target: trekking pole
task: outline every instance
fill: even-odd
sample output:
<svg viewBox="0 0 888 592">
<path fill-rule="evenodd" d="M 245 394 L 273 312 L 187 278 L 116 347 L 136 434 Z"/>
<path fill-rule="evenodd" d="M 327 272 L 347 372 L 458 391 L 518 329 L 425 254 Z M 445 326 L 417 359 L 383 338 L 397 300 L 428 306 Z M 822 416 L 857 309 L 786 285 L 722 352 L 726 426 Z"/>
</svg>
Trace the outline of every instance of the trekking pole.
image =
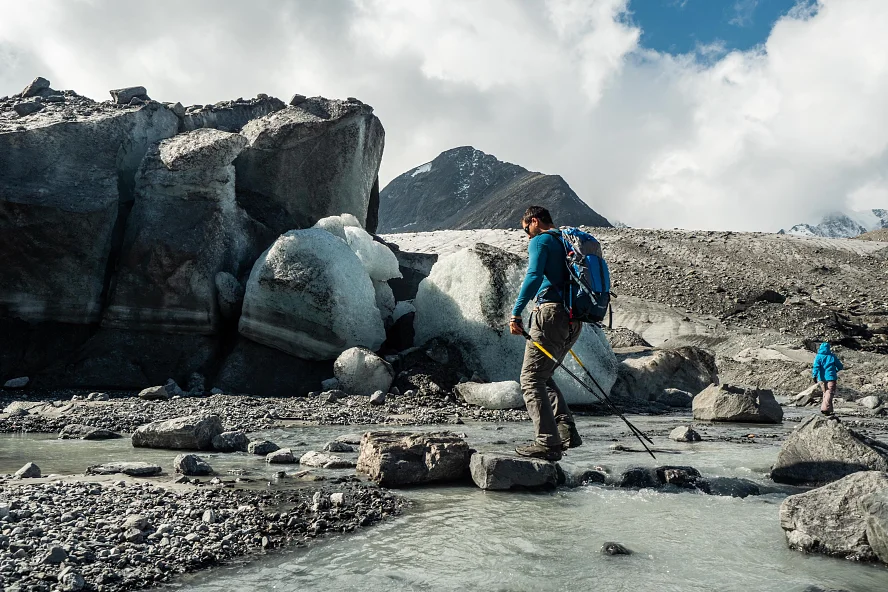
<svg viewBox="0 0 888 592">
<path fill-rule="evenodd" d="M 622 414 L 622 413 L 613 401 L 609 398 L 590 372 L 575 353 L 573 350 L 569 350 L 571 355 L 584 371 L 601 393 L 599 400 L 604 400 L 610 408 L 628 424 L 633 431 L 635 431 L 647 440 L 650 444 L 654 444 L 650 438 L 640 430 L 631 424 Z"/>
<path fill-rule="evenodd" d="M 539 343 L 533 340 L 527 332 L 522 328 L 522 335 L 535 346 L 545 355 L 556 364 L 556 367 L 560 368 L 577 381 L 582 386 L 600 401 L 601 397 L 577 375 L 567 368 L 550 353 Z M 617 414 L 626 424 L 652 458 L 657 459 L 644 440 L 645 439 L 652 443 L 646 434 L 643 440 L 640 430 L 633 425 L 617 410 L 609 399 L 606 399 Z"/>
</svg>

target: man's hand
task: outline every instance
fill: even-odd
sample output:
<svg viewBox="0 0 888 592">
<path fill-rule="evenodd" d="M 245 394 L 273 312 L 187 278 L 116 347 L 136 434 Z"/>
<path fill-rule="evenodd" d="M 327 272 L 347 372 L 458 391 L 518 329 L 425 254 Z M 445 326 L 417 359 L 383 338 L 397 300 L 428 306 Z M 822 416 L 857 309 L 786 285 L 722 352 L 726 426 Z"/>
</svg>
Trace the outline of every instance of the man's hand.
<svg viewBox="0 0 888 592">
<path fill-rule="evenodd" d="M 510 333 L 514 335 L 522 335 L 524 331 L 523 328 L 523 322 L 521 317 L 511 317 L 509 325 Z"/>
</svg>

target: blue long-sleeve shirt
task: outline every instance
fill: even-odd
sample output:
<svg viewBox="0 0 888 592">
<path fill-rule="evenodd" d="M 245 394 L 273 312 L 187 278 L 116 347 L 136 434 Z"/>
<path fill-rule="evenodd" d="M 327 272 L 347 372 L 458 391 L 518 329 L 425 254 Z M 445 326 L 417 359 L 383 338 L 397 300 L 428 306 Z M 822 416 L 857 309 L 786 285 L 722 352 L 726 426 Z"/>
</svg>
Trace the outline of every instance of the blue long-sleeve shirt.
<svg viewBox="0 0 888 592">
<path fill-rule="evenodd" d="M 822 381 L 833 381 L 837 379 L 838 371 L 843 370 L 843 365 L 836 355 L 832 352 L 829 343 L 823 342 L 820 346 L 812 368 L 812 377 L 817 380 Z"/>
<path fill-rule="evenodd" d="M 562 290 L 568 280 L 565 261 L 565 253 L 563 245 L 559 238 L 548 233 L 543 233 L 534 237 L 529 241 L 528 248 L 529 259 L 527 272 L 512 311 L 512 316 L 520 316 L 529 301 L 535 297 L 538 303 L 562 301 Z"/>
</svg>

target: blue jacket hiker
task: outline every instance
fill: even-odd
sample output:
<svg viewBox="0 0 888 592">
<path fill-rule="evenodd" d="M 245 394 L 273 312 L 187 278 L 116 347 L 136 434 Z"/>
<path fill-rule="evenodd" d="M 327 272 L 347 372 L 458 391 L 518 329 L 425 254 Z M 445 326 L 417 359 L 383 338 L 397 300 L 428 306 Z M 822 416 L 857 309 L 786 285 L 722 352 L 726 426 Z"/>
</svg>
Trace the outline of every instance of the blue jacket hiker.
<svg viewBox="0 0 888 592">
<path fill-rule="evenodd" d="M 843 369 L 843 365 L 836 355 L 832 352 L 828 342 L 823 342 L 820 346 L 812 367 L 812 378 L 819 382 L 823 395 L 823 399 L 821 407 L 821 412 L 826 415 L 831 415 L 833 412 L 833 405 L 832 401 L 835 395 L 838 372 Z"/>
<path fill-rule="evenodd" d="M 541 206 L 531 206 L 524 215 L 520 224 L 529 239 L 528 252 L 529 256 L 528 269 L 510 318 L 510 332 L 515 335 L 523 335 L 525 331 L 521 314 L 531 299 L 535 299 L 536 305 L 530 316 L 527 331 L 532 340 L 538 343 L 560 362 L 575 344 L 581 332 L 582 324 L 572 320 L 564 306 L 562 295 L 568 281 L 564 246 L 559 237 L 550 233 L 557 232 L 549 212 Z M 556 461 L 561 458 L 563 450 L 581 445 L 582 440 L 575 426 L 573 416 L 553 379 L 556 363 L 527 341 L 520 379 L 524 402 L 535 427 L 535 439 L 530 445 L 515 447 L 519 455 Z"/>
</svg>

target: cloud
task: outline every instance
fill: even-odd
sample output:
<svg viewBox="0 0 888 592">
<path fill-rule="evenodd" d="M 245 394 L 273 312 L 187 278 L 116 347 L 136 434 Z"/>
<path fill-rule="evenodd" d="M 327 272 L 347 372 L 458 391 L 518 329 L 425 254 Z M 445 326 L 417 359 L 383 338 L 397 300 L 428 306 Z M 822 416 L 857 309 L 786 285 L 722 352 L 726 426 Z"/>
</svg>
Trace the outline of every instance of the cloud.
<svg viewBox="0 0 888 592">
<path fill-rule="evenodd" d="M 750 26 L 753 22 L 754 14 L 758 4 L 758 0 L 735 0 L 733 7 L 733 16 L 729 21 L 730 24 L 740 27 Z"/>
<path fill-rule="evenodd" d="M 775 24 L 765 45 L 743 53 L 715 46 L 677 57 L 639 47 L 640 30 L 627 20 L 627 0 L 449 0 L 384 0 L 214 1 L 123 3 L 106 0 L 45 0 L 38 4 L 0 0 L 0 96 L 17 92 L 35 75 L 48 76 L 56 88 L 70 88 L 101 100 L 110 88 L 139 84 L 160 100 L 206 103 L 264 92 L 288 98 L 291 93 L 356 96 L 374 106 L 386 129 L 386 150 L 381 174 L 383 182 L 432 158 L 445 149 L 468 144 L 533 170 L 562 175 L 583 199 L 604 215 L 636 226 L 776 230 L 845 207 L 878 207 L 888 192 L 888 112 L 883 108 L 888 92 L 888 52 L 882 33 L 888 22 L 888 4 L 880 0 L 825 0 L 818 4 L 804 2 Z"/>
</svg>

